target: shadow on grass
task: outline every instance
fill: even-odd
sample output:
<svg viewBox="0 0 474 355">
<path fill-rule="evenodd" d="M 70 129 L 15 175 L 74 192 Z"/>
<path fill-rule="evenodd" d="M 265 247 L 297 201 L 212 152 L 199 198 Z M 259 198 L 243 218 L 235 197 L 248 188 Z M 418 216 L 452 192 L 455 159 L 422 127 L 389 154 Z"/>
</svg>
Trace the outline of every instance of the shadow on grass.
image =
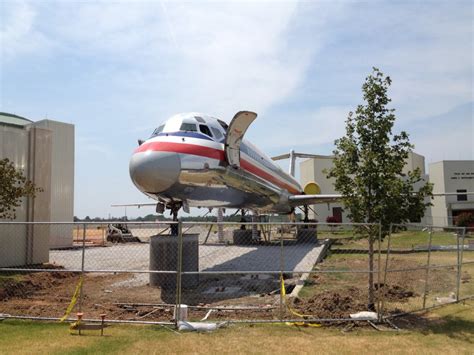
<svg viewBox="0 0 474 355">
<path fill-rule="evenodd" d="M 442 318 L 442 323 L 431 325 L 427 331 L 423 331 L 422 333 L 443 334 L 451 338 L 460 340 L 474 344 L 474 320 L 467 319 L 463 318 L 453 315 L 447 315 Z"/>
<path fill-rule="evenodd" d="M 402 329 L 404 329 L 419 332 L 424 335 L 428 335 L 432 334 L 437 335 L 444 335 L 450 338 L 474 344 L 474 320 L 471 314 L 467 312 L 473 312 L 471 308 L 467 310 L 466 309 L 452 312 L 451 314 L 443 315 L 439 317 L 428 317 L 424 315 L 410 314 L 393 319 L 393 323 Z"/>
</svg>

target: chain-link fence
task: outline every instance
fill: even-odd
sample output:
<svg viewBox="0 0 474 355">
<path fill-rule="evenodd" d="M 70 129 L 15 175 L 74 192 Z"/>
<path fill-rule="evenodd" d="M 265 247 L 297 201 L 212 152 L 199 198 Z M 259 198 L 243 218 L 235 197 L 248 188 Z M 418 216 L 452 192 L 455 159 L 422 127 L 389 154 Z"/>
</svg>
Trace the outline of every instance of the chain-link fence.
<svg viewBox="0 0 474 355">
<path fill-rule="evenodd" d="M 388 236 L 382 243 L 382 249 L 386 248 L 385 264 L 381 271 L 383 275 L 383 287 L 391 287 L 402 288 L 406 296 L 399 299 L 394 298 L 386 292 L 382 292 L 383 310 L 389 314 L 397 314 L 423 310 L 451 303 L 470 298 L 474 295 L 474 246 L 472 236 L 465 228 L 455 227 L 428 226 L 424 227 L 413 225 L 393 225 Z"/>
<path fill-rule="evenodd" d="M 462 228 L 407 225 L 392 225 L 389 231 L 382 231 L 379 224 L 264 223 L 166 222 L 14 223 L 0 223 L 0 313 L 4 317 L 43 319 L 75 318 L 76 312 L 83 312 L 86 319 L 99 320 L 104 313 L 109 321 L 172 324 L 176 322 L 176 311 L 182 315 L 185 310 L 189 321 L 270 322 L 295 321 L 316 322 L 342 322 L 354 320 L 350 316 L 366 310 L 374 311 L 379 318 L 426 309 L 472 297 L 474 293 L 474 244 L 470 234 Z"/>
</svg>

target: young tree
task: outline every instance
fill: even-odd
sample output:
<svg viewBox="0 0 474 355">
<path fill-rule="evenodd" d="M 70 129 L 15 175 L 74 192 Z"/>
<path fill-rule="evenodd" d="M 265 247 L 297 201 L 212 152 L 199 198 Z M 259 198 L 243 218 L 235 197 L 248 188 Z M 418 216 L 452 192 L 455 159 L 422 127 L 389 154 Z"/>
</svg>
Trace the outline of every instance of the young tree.
<svg viewBox="0 0 474 355">
<path fill-rule="evenodd" d="M 328 174 L 328 178 L 335 178 L 335 187 L 343 196 L 343 202 L 349 213 L 348 217 L 355 223 L 380 223 L 382 238 L 388 234 L 390 223 L 401 223 L 420 220 L 429 204 L 425 202 L 425 197 L 432 195 L 432 184 L 422 182 L 421 171 L 417 169 L 405 175 L 402 171 L 409 153 L 413 148 L 409 141 L 408 134 L 404 131 L 394 135 L 392 131 L 395 120 L 394 109 L 386 108 L 391 100 L 386 94 L 392 80 L 374 67 L 372 74 L 367 77 L 362 87 L 364 104 L 358 106 L 354 113 L 350 111 L 346 123 L 346 135 L 335 141 L 334 165 Z M 369 270 L 373 271 L 373 245 L 380 231 L 378 227 L 367 227 L 369 239 Z M 369 276 L 369 309 L 374 309 L 374 295 L 373 272 Z M 415 191 L 415 184 L 420 187 Z"/>
<path fill-rule="evenodd" d="M 16 208 L 20 206 L 23 197 L 35 197 L 36 193 L 42 191 L 42 189 L 35 186 L 35 184 L 26 178 L 21 170 L 16 169 L 12 162 L 9 159 L 5 158 L 0 161 L 0 219 L 16 219 Z"/>
</svg>

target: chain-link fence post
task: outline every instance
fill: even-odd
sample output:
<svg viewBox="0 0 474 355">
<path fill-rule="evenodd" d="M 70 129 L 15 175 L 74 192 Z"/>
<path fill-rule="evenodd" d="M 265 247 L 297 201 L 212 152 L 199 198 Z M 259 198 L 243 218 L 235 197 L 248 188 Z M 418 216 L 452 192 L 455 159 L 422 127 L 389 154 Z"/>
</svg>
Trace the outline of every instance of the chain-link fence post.
<svg viewBox="0 0 474 355">
<path fill-rule="evenodd" d="M 374 283 L 374 246 L 373 229 L 373 225 L 368 225 L 368 240 L 369 246 L 368 244 L 369 252 L 369 270 L 368 301 L 368 311 L 375 311 L 375 303 L 374 296 L 375 292 Z"/>
<path fill-rule="evenodd" d="M 83 296 L 83 287 L 84 279 L 85 259 L 85 251 L 86 231 L 86 224 L 83 224 L 82 246 L 81 265 L 81 274 L 80 278 L 82 281 L 80 285 L 79 306 L 79 312 L 82 312 Z"/>
<path fill-rule="evenodd" d="M 426 305 L 426 301 L 428 293 L 429 287 L 429 280 L 430 272 L 431 258 L 432 244 L 433 226 L 429 227 L 429 236 L 428 255 L 427 262 L 425 279 L 425 283 L 423 297 L 423 305 L 422 309 L 425 309 Z"/>
<path fill-rule="evenodd" d="M 283 237 L 283 225 L 281 225 L 280 228 L 280 279 L 280 320 L 283 321 L 284 315 L 284 302 L 282 288 L 282 283 L 284 267 L 284 258 Z"/>
<path fill-rule="evenodd" d="M 182 286 L 182 269 L 183 239 L 182 226 L 182 222 L 181 217 L 178 222 L 178 233 L 177 237 L 178 239 L 177 258 L 177 262 L 176 273 L 177 271 L 176 280 L 176 294 L 175 317 L 175 323 L 177 329 L 178 327 L 178 323 L 180 319 L 181 312 Z M 171 236 L 172 239 L 175 236 Z"/>
<path fill-rule="evenodd" d="M 459 301 L 460 297 L 460 289 L 461 279 L 462 265 L 464 246 L 464 242 L 466 230 L 465 226 L 461 231 L 461 244 L 459 241 L 460 237 L 458 233 L 456 233 L 457 235 L 457 252 L 458 250 L 457 257 L 457 275 L 456 294 L 456 301 Z"/>
<path fill-rule="evenodd" d="M 387 287 L 387 276 L 389 261 L 391 245 L 391 240 L 393 228 L 393 224 L 391 222 L 389 226 L 389 231 L 387 243 L 386 257 L 384 274 L 383 281 L 383 288 Z M 379 313 L 380 313 L 380 321 L 383 317 L 384 312 L 385 314 L 385 292 L 381 292 L 381 309 Z"/>
<path fill-rule="evenodd" d="M 381 247 L 382 229 L 382 225 L 381 221 L 379 221 L 379 225 L 378 244 L 378 260 L 377 281 L 378 285 L 377 290 L 377 309 L 378 321 L 380 322 L 382 321 L 381 314 L 381 300 L 380 300 L 382 292 L 381 277 Z"/>
</svg>

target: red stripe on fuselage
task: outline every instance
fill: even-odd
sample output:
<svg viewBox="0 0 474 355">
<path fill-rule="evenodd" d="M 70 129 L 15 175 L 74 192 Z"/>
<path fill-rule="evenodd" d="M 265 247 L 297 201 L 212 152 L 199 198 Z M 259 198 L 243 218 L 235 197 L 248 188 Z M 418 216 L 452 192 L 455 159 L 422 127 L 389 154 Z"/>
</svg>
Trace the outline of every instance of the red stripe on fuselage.
<svg viewBox="0 0 474 355">
<path fill-rule="evenodd" d="M 154 142 L 144 143 L 137 148 L 134 153 L 150 151 L 163 151 L 194 155 L 206 157 L 222 161 L 226 158 L 223 150 L 193 144 L 156 141 Z M 248 161 L 241 158 L 241 167 L 245 170 L 263 179 L 289 191 L 290 193 L 299 194 L 300 192 L 286 183 L 279 180 L 274 176 L 266 172 Z"/>
<path fill-rule="evenodd" d="M 241 158 L 241 167 L 245 170 L 253 174 L 258 176 L 263 179 L 272 183 L 280 187 L 285 189 L 294 194 L 299 194 L 300 192 L 284 182 L 282 182 L 270 174 L 261 169 L 247 161 Z"/>
<path fill-rule="evenodd" d="M 217 149 L 198 145 L 183 143 L 164 142 L 160 141 L 156 141 L 154 142 L 144 143 L 138 147 L 135 151 L 135 153 L 149 151 L 164 151 L 196 155 L 224 161 L 224 151 Z"/>
</svg>

